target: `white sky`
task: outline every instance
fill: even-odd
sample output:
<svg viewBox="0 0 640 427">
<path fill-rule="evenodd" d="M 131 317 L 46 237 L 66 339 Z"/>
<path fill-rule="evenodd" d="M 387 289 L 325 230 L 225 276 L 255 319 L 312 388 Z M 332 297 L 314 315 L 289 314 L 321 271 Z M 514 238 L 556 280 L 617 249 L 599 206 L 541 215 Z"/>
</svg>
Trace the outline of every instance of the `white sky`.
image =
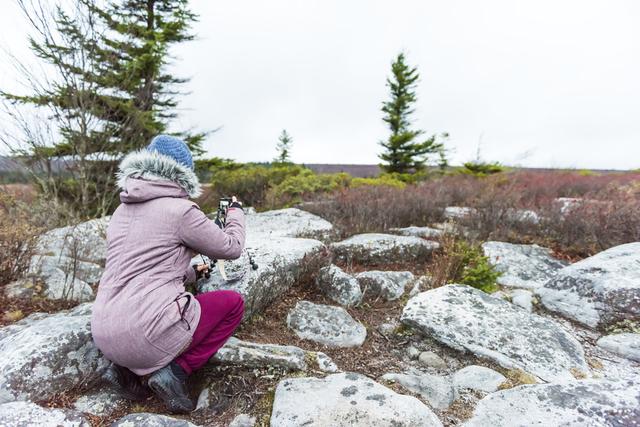
<svg viewBox="0 0 640 427">
<path fill-rule="evenodd" d="M 209 154 L 247 161 L 263 161 L 273 159 L 278 135 L 285 127 L 294 138 L 293 161 L 311 163 L 377 163 L 378 141 L 388 135 L 381 118 L 380 105 L 387 96 L 385 82 L 393 56 L 404 49 L 411 64 L 418 66 L 421 73 L 415 125 L 431 133 L 450 132 L 449 146 L 454 164 L 473 159 L 480 143 L 482 159 L 524 166 L 628 169 L 640 167 L 640 3 L 636 0 L 455 0 L 444 2 L 409 0 L 324 0 L 216 1 L 194 0 L 191 5 L 201 17 L 194 29 L 200 39 L 177 48 L 176 73 L 193 78 L 186 88 L 191 93 L 183 99 L 179 126 L 212 129 L 222 127 L 204 143 Z M 25 45 L 26 24 L 11 0 L 2 0 L 0 19 L 0 43 L 19 57 L 28 55 Z M 0 63 L 0 83 L 11 85 L 16 76 Z"/>
</svg>

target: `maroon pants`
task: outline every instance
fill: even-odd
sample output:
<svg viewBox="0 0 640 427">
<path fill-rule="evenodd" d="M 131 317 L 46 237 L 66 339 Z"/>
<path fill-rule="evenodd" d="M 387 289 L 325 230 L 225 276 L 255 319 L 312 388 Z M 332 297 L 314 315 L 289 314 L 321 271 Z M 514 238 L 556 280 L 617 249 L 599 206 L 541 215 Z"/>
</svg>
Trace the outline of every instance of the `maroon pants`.
<svg viewBox="0 0 640 427">
<path fill-rule="evenodd" d="M 190 346 L 180 355 L 175 360 L 184 370 L 188 374 L 204 366 L 207 362 L 224 344 L 233 333 L 242 320 L 244 309 L 243 297 L 237 292 L 225 290 L 202 293 L 195 296 L 201 307 L 201 316 L 193 336 Z"/>
</svg>

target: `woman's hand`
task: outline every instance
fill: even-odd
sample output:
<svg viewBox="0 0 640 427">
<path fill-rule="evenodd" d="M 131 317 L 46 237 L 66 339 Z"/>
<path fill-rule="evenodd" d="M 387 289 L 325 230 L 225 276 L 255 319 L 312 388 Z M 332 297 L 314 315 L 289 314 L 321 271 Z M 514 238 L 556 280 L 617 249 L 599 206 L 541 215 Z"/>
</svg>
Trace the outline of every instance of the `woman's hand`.
<svg viewBox="0 0 640 427">
<path fill-rule="evenodd" d="M 229 207 L 236 207 L 242 209 L 242 203 L 239 201 L 238 200 L 236 196 L 232 196 L 231 201 L 231 205 L 230 203 Z"/>
<path fill-rule="evenodd" d="M 209 265 L 207 264 L 200 264 L 198 265 L 194 265 L 192 266 L 196 274 L 196 280 L 200 279 L 201 278 L 206 274 L 209 269 Z"/>
</svg>

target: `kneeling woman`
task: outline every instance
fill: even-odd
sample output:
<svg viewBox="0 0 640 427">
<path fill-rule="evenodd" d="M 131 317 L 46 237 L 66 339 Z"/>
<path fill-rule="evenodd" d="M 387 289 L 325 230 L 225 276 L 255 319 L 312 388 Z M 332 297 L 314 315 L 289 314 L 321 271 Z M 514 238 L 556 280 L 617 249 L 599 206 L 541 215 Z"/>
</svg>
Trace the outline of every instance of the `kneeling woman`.
<svg viewBox="0 0 640 427">
<path fill-rule="evenodd" d="M 195 252 L 217 259 L 234 259 L 240 256 L 245 241 L 244 214 L 241 205 L 235 200 L 230 206 L 224 231 L 208 219 L 195 203 L 188 199 L 199 196 L 200 186 L 193 170 L 192 156 L 186 144 L 177 138 L 162 135 L 155 138 L 147 148 L 127 155 L 120 164 L 118 173 L 121 203 L 112 216 L 107 231 L 108 252 L 105 271 L 101 279 L 93 311 L 91 327 L 95 344 L 112 363 L 105 377 L 129 399 L 143 399 L 153 391 L 162 399 L 171 412 L 190 412 L 195 405 L 188 395 L 185 384 L 188 375 L 203 366 L 233 333 L 243 317 L 243 299 L 238 293 L 231 291 L 213 291 L 195 296 L 185 291 L 185 285 L 196 281 L 206 269 L 205 265 L 191 266 L 190 261 Z M 145 385 L 140 376 L 150 375 Z"/>
</svg>

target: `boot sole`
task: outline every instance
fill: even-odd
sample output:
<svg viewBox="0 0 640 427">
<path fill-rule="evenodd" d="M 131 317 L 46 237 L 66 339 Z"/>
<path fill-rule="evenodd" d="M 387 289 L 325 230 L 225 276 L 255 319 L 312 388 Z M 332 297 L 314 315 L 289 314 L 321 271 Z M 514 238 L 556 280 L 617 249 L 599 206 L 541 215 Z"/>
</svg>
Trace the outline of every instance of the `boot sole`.
<svg viewBox="0 0 640 427">
<path fill-rule="evenodd" d="M 192 412 L 195 408 L 192 403 L 188 406 L 184 403 L 170 397 L 171 393 L 167 390 L 159 383 L 158 383 L 151 378 L 148 382 L 149 387 L 164 403 L 169 411 L 173 413 L 183 413 L 183 414 Z"/>
</svg>

